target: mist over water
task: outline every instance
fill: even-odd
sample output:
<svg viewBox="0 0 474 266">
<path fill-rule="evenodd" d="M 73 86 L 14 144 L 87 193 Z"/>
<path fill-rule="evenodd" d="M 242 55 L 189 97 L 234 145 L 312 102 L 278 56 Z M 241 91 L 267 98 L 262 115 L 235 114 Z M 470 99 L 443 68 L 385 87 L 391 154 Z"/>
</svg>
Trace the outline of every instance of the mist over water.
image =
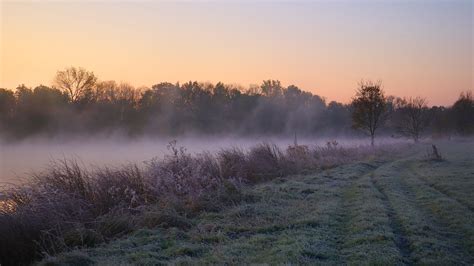
<svg viewBox="0 0 474 266">
<path fill-rule="evenodd" d="M 100 167 L 112 167 L 130 163 L 141 165 L 155 157 L 160 157 L 168 153 L 167 146 L 170 141 L 176 140 L 178 147 L 185 147 L 188 152 L 195 153 L 206 151 L 213 153 L 225 148 L 234 147 L 245 149 L 262 142 L 270 142 L 284 148 L 294 143 L 294 137 L 256 137 L 250 138 L 234 137 L 202 137 L 150 138 L 130 139 L 122 137 L 102 137 L 98 138 L 58 139 L 30 139 L 19 142 L 0 142 L 0 183 L 17 183 L 21 180 L 27 180 L 32 173 L 43 171 L 55 160 L 68 159 L 74 159 L 87 168 Z M 326 145 L 326 141 L 335 140 L 342 146 L 369 145 L 369 140 L 365 138 L 328 138 L 298 138 L 298 144 L 311 146 L 318 145 Z M 380 138 L 377 143 L 389 143 L 401 141 L 387 138 Z"/>
</svg>

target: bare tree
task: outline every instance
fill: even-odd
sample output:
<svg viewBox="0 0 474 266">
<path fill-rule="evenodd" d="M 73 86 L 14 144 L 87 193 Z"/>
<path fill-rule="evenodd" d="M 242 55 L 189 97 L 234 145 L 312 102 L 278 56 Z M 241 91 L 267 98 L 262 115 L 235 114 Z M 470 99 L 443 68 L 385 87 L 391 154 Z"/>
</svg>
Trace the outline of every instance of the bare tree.
<svg viewBox="0 0 474 266">
<path fill-rule="evenodd" d="M 371 145 L 374 145 L 375 132 L 384 121 L 384 114 L 386 110 L 386 101 L 383 90 L 381 88 L 381 82 L 376 82 L 366 81 L 368 82 L 361 81 L 355 96 L 352 101 L 352 112 L 353 128 L 361 129 L 368 133 L 371 137 Z"/>
<path fill-rule="evenodd" d="M 61 71 L 58 71 L 54 80 L 55 85 L 67 93 L 68 96 L 72 102 L 76 102 L 82 97 L 89 91 L 91 91 L 97 80 L 97 78 L 93 72 L 88 71 L 83 68 L 71 67 Z"/>
<path fill-rule="evenodd" d="M 426 99 L 420 97 L 412 98 L 407 99 L 401 99 L 396 102 L 395 107 L 399 115 L 396 120 L 396 127 L 399 132 L 403 135 L 411 137 L 416 142 L 418 142 L 420 135 L 425 128 L 428 124 L 427 107 L 428 109 Z"/>
</svg>

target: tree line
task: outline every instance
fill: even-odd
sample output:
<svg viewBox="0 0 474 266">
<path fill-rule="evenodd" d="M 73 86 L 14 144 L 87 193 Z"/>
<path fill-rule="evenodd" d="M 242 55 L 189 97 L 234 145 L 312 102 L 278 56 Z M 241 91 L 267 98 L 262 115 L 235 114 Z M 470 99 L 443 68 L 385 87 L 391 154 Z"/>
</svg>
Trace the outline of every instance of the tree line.
<svg viewBox="0 0 474 266">
<path fill-rule="evenodd" d="M 15 90 L 0 89 L 0 136 L 9 139 L 19 139 L 37 135 L 54 136 L 60 134 L 105 134 L 118 132 L 130 136 L 152 135 L 173 136 L 187 134 L 200 134 L 204 135 L 225 134 L 244 136 L 249 135 L 292 135 L 296 133 L 302 136 L 340 136 L 366 133 L 375 139 L 375 132 L 396 137 L 405 136 L 410 137 L 417 141 L 423 134 L 432 136 L 469 135 L 474 133 L 474 107 L 472 94 L 468 92 L 462 93 L 454 104 L 448 107 L 438 106 L 428 107 L 426 100 L 420 97 L 412 98 L 402 98 L 391 96 L 385 96 L 380 82 L 361 82 L 351 103 L 344 104 L 333 101 L 328 103 L 325 99 L 312 93 L 303 91 L 294 85 L 284 87 L 279 80 L 266 80 L 259 86 L 253 86 L 245 89 L 236 85 L 203 83 L 192 81 L 182 84 L 165 82 L 154 85 L 150 88 L 136 88 L 129 84 L 98 80 L 94 73 L 81 68 L 72 67 L 57 72 L 53 86 L 40 85 L 32 89 L 20 84 Z"/>
</svg>

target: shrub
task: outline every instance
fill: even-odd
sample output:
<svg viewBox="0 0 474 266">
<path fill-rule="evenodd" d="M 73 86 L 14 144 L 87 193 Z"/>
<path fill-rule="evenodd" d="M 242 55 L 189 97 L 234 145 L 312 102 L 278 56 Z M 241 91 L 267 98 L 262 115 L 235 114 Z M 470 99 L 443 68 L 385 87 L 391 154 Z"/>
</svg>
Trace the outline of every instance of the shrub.
<svg viewBox="0 0 474 266">
<path fill-rule="evenodd" d="M 235 147 L 231 148 L 223 149 L 218 152 L 217 155 L 218 160 L 221 171 L 221 176 L 228 178 L 237 178 L 246 180 L 249 179 L 249 175 L 248 160 L 246 155 L 243 150 Z"/>
<path fill-rule="evenodd" d="M 314 159 L 307 145 L 293 145 L 288 147 L 286 151 L 287 165 L 286 164 L 287 171 L 285 172 L 296 173 L 303 172 L 307 170 L 313 170 L 316 166 Z"/>
<path fill-rule="evenodd" d="M 97 170 L 94 176 L 93 197 L 92 201 L 95 203 L 97 213 L 101 214 L 118 207 L 127 208 L 134 208 L 141 205 L 157 201 L 156 195 L 155 195 L 153 190 L 149 185 L 148 181 L 140 169 L 135 165 L 129 165 L 119 169 L 114 169 L 106 168 Z"/>
<path fill-rule="evenodd" d="M 148 168 L 147 172 L 150 178 L 151 185 L 162 200 L 176 206 L 180 206 L 190 210 L 195 211 L 203 208 L 200 203 L 203 195 L 215 190 L 222 182 L 218 164 L 214 157 L 208 153 L 202 153 L 192 157 L 184 148 L 177 148 L 174 142 L 168 146 L 172 154 L 166 156 L 161 160 L 155 159 L 148 163 Z"/>
<path fill-rule="evenodd" d="M 274 144 L 265 143 L 261 143 L 251 148 L 247 156 L 248 181 L 252 183 L 258 182 L 271 179 L 279 176 L 283 175 L 283 169 L 284 155 L 278 147 Z"/>
</svg>

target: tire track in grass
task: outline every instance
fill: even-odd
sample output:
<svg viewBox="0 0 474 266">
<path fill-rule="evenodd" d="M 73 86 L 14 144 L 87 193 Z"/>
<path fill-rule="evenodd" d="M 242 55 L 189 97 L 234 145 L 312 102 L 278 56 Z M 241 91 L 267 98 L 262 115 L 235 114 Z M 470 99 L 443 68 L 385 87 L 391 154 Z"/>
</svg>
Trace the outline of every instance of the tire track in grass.
<svg viewBox="0 0 474 266">
<path fill-rule="evenodd" d="M 419 177 L 413 160 L 405 163 L 405 169 L 409 169 L 411 174 L 408 178 L 404 179 L 405 183 L 411 186 L 419 201 L 421 206 L 427 211 L 440 226 L 445 233 L 444 233 L 454 245 L 458 247 L 459 251 L 466 263 L 472 264 L 474 261 L 474 213 L 464 204 L 440 191 L 427 183 Z"/>
<path fill-rule="evenodd" d="M 310 177 L 292 179 L 279 185 L 272 185 L 272 191 L 264 192 L 268 197 L 259 209 L 268 209 L 278 207 L 281 211 L 274 213 L 274 222 L 263 223 L 256 227 L 227 227 L 226 231 L 235 235 L 225 252 L 236 259 L 244 259 L 237 254 L 233 251 L 245 249 L 248 263 L 260 263 L 274 259 L 291 250 L 287 258 L 288 262 L 300 264 L 343 264 L 347 259 L 341 251 L 346 244 L 346 232 L 343 228 L 347 218 L 347 200 L 342 196 L 348 188 L 352 187 L 354 183 L 363 176 L 367 176 L 382 163 L 377 163 L 356 163 L 335 168 Z M 376 232 L 365 239 L 354 239 L 356 246 L 358 241 L 362 241 L 363 248 L 356 250 L 361 256 L 349 259 L 361 263 L 367 260 L 378 262 L 387 262 L 379 255 L 386 253 L 385 244 L 389 244 L 389 250 L 393 256 L 398 256 L 398 252 L 389 237 Z M 367 252 L 373 249 L 369 246 L 371 241 L 377 241 L 378 246 L 377 253 L 370 253 L 370 256 L 366 256 Z M 255 243 L 272 239 L 264 245 L 256 244 Z M 305 213 L 291 211 L 300 209 L 305 208 Z M 370 214 L 365 217 L 370 221 Z M 396 259 L 389 262 L 400 261 Z M 295 218 L 298 225 L 295 225 Z M 305 217 L 304 221 L 300 220 Z"/>
<path fill-rule="evenodd" d="M 374 172 L 386 163 L 379 163 L 358 177 L 344 193 L 345 209 L 345 221 L 340 229 L 345 235 L 343 243 L 341 247 L 341 254 L 344 258 L 346 264 L 372 264 L 383 265 L 404 264 L 406 260 L 396 243 L 394 230 L 391 226 L 391 220 L 386 210 L 386 207 L 381 194 L 373 184 L 370 179 Z"/>
<path fill-rule="evenodd" d="M 450 204 L 449 209 L 445 203 L 451 201 L 422 182 L 413 176 L 414 169 L 410 168 L 411 159 L 397 161 L 376 170 L 377 182 L 377 186 L 383 191 L 387 198 L 391 202 L 393 210 L 396 212 L 402 228 L 406 233 L 406 237 L 411 244 L 410 246 L 412 251 L 411 256 L 414 264 L 468 264 L 472 263 L 472 257 L 469 251 L 460 239 L 464 238 L 452 223 L 447 222 L 437 211 L 441 210 L 446 217 L 452 216 L 456 217 L 456 205 Z M 469 230 L 464 232 L 469 234 Z M 469 236 L 467 240 L 469 244 Z"/>
<path fill-rule="evenodd" d="M 342 230 L 347 222 L 347 205 L 346 198 L 343 196 L 349 188 L 353 186 L 354 182 L 371 172 L 384 162 L 376 162 L 370 163 L 364 162 L 354 163 L 355 164 L 344 165 L 331 170 L 326 171 L 322 174 L 327 180 L 329 186 L 334 188 L 334 184 L 342 184 L 335 191 L 334 196 L 338 199 L 337 204 L 331 212 L 331 218 L 333 221 L 327 229 L 327 233 L 334 236 L 332 241 L 328 243 L 334 251 L 338 259 L 337 264 L 344 264 L 346 259 L 341 252 L 344 248 L 346 237 L 346 230 Z"/>
<path fill-rule="evenodd" d="M 459 205 L 467 209 L 471 212 L 474 212 L 474 208 L 471 206 L 458 199 L 454 196 L 449 194 L 449 192 L 446 192 L 442 190 L 438 184 L 433 183 L 426 180 L 427 178 L 421 174 L 414 168 L 413 163 L 409 165 L 409 168 L 412 169 L 413 177 L 418 179 L 420 183 L 422 183 L 426 186 L 430 187 L 438 193 L 449 199 Z"/>
<path fill-rule="evenodd" d="M 370 181 L 371 179 L 372 184 L 382 196 L 382 202 L 385 208 L 387 215 L 390 219 L 389 224 L 393 232 L 394 236 L 394 241 L 400 253 L 403 258 L 403 262 L 411 266 L 413 263 L 411 256 L 410 242 L 406 236 L 400 219 L 392 205 L 392 204 L 382 188 L 380 186 L 375 179 L 375 174 L 373 171 L 370 176 Z"/>
</svg>

